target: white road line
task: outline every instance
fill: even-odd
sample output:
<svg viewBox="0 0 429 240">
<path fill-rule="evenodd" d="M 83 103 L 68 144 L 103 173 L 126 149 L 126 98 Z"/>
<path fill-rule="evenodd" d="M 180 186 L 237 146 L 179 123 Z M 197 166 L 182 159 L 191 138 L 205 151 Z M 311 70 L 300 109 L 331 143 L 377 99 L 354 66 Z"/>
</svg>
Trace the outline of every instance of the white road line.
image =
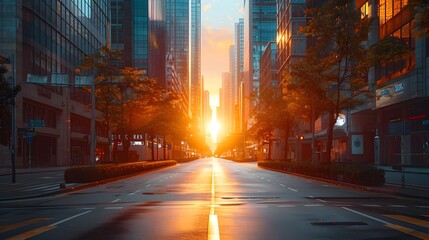
<svg viewBox="0 0 429 240">
<path fill-rule="evenodd" d="M 136 192 L 132 192 L 132 193 L 127 194 L 130 195 L 130 196 L 136 194 Z"/>
<path fill-rule="evenodd" d="M 387 206 L 398 208 L 405 208 L 408 206 L 400 205 L 389 205 Z"/>
<path fill-rule="evenodd" d="M 94 207 L 89 207 L 85 208 L 79 208 L 82 210 L 93 210 L 97 208 Z"/>
<path fill-rule="evenodd" d="M 59 186 L 56 186 L 54 187 L 42 189 L 40 190 L 43 191 L 48 191 L 55 190 L 59 189 Z"/>
<path fill-rule="evenodd" d="M 320 207 L 325 205 L 319 204 L 307 204 L 303 206 L 308 207 Z"/>
<path fill-rule="evenodd" d="M 55 185 L 49 184 L 51 185 L 40 186 L 42 187 L 36 187 L 24 190 L 22 191 L 24 192 L 36 190 L 39 190 L 47 188 L 51 188 Z M 59 187 L 59 185 L 56 185 L 57 190 Z"/>
<path fill-rule="evenodd" d="M 283 187 L 285 187 L 285 185 L 283 184 L 279 184 Z"/>
<path fill-rule="evenodd" d="M 56 226 L 63 223 L 78 217 L 91 212 L 90 210 L 79 214 L 77 214 L 68 218 L 58 221 L 49 225 L 50 226 Z"/>
<path fill-rule="evenodd" d="M 291 208 L 296 206 L 294 205 L 277 205 L 277 207 L 282 208 Z"/>
<path fill-rule="evenodd" d="M 149 184 L 144 187 L 146 188 L 148 187 L 152 185 L 150 184 Z"/>
<path fill-rule="evenodd" d="M 363 205 L 361 206 L 368 207 L 380 207 L 380 205 L 372 204 L 365 204 L 367 205 Z"/>
<path fill-rule="evenodd" d="M 270 182 L 272 181 L 268 179 L 265 181 Z"/>
<path fill-rule="evenodd" d="M 114 200 L 110 203 L 115 203 L 119 201 L 120 201 L 120 199 L 116 199 Z"/>
<path fill-rule="evenodd" d="M 288 187 L 289 190 L 296 192 L 298 192 L 298 190 Z"/>
<path fill-rule="evenodd" d="M 103 209 L 110 210 L 114 210 L 123 209 L 123 207 L 106 207 Z"/>
<path fill-rule="evenodd" d="M 390 224 L 390 223 L 380 219 L 376 218 L 360 212 L 356 211 L 346 207 L 343 207 L 341 208 L 357 214 L 373 220 L 384 224 Z"/>
<path fill-rule="evenodd" d="M 320 199 L 315 199 L 320 202 L 326 203 L 327 201 Z"/>
<path fill-rule="evenodd" d="M 314 198 L 314 196 L 309 195 L 306 197 L 310 198 Z"/>
</svg>

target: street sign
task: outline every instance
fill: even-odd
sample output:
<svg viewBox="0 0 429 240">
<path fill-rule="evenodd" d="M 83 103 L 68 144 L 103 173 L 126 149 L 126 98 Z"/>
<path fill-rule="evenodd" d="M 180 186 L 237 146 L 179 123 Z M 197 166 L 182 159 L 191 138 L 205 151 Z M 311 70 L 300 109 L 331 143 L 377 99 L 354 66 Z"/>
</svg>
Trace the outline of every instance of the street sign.
<svg viewBox="0 0 429 240">
<path fill-rule="evenodd" d="M 34 119 L 30 120 L 28 127 L 31 128 L 39 127 L 43 127 L 45 126 L 44 124 L 44 120 L 38 119 Z"/>
<path fill-rule="evenodd" d="M 22 137 L 24 137 L 28 135 L 29 134 L 34 133 L 34 129 L 22 128 L 18 128 L 18 135 Z"/>
</svg>

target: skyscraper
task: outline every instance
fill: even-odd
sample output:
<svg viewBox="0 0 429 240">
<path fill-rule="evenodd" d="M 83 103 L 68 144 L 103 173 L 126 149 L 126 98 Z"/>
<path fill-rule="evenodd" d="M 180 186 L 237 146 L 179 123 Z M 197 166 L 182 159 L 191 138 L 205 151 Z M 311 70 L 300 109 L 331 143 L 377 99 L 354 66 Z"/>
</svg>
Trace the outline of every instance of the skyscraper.
<svg viewBox="0 0 429 240">
<path fill-rule="evenodd" d="M 200 130 L 204 130 L 204 126 L 202 124 L 202 90 L 203 92 L 201 77 L 201 0 L 191 0 L 191 34 L 190 59 L 191 63 L 190 67 L 191 75 L 190 73 L 191 91 L 191 106 L 192 116 L 194 121 L 200 129 Z"/>
<path fill-rule="evenodd" d="M 26 128 L 35 120 L 44 120 L 44 127 L 37 128 L 30 141 L 27 134 L 18 134 L 17 139 L 19 143 L 16 154 L 16 162 L 18 167 L 28 167 L 31 162 L 31 167 L 69 166 L 75 164 L 89 163 L 89 151 L 88 138 L 90 126 L 90 114 L 87 109 L 91 97 L 88 92 L 76 87 L 64 87 L 54 86 L 54 82 L 61 79 L 64 84 L 69 84 L 84 56 L 97 52 L 99 48 L 108 44 L 110 19 L 110 6 L 108 0 L 76 1 L 4 1 L 0 2 L 0 55 L 10 59 L 12 76 L 22 88 L 16 99 L 16 128 L 21 129 Z M 101 122 L 97 120 L 97 152 L 101 153 L 105 151 L 108 145 L 108 133 Z M 43 84 L 31 84 L 25 82 L 34 78 L 42 80 Z M 0 156 L 0 161 L 10 161 L 6 157 Z M 0 164 L 7 167 L 8 162 Z"/>
<path fill-rule="evenodd" d="M 166 15 L 167 45 L 166 51 L 168 56 L 170 56 L 176 72 L 177 72 L 177 76 L 182 84 L 187 96 L 190 96 L 189 66 L 189 25 L 190 21 L 189 0 L 165 0 Z"/>
<path fill-rule="evenodd" d="M 111 0 L 111 35 L 112 49 L 122 51 L 123 56 L 119 63 L 119 67 L 134 67 L 143 70 L 148 71 L 149 39 L 149 1 L 129 0 Z"/>
<path fill-rule="evenodd" d="M 243 72 L 244 78 L 244 92 L 245 96 L 244 107 L 244 129 L 249 128 L 252 124 L 249 120 L 250 112 L 254 105 L 249 97 L 253 91 L 258 92 L 260 83 L 260 58 L 266 47 L 268 42 L 275 41 L 276 37 L 277 20 L 276 15 L 277 11 L 276 4 L 276 0 L 245 0 L 244 3 L 244 66 Z"/>
</svg>

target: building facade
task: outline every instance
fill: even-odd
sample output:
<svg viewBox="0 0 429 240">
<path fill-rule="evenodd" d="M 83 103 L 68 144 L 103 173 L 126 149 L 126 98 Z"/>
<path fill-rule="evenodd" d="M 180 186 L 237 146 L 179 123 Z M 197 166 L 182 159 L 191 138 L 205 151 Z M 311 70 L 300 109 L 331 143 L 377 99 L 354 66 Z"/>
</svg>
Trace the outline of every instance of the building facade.
<svg viewBox="0 0 429 240">
<path fill-rule="evenodd" d="M 277 21 L 276 15 L 277 11 L 276 2 L 275 0 L 244 0 L 244 63 L 243 67 L 244 87 L 244 93 L 245 97 L 243 113 L 244 118 L 243 122 L 246 130 L 254 124 L 250 119 L 250 112 L 255 105 L 250 98 L 249 98 L 252 92 L 258 92 L 260 83 L 260 58 L 268 42 L 275 41 L 276 37 Z"/>
<path fill-rule="evenodd" d="M 190 43 L 190 71 L 191 105 L 192 117 L 195 124 L 200 130 L 200 131 L 204 131 L 203 120 L 203 100 L 203 88 L 201 76 L 201 0 L 191 0 L 191 15 L 190 24 L 191 28 Z"/>
<path fill-rule="evenodd" d="M 11 62 L 12 76 L 22 88 L 16 99 L 16 125 L 18 132 L 16 144 L 16 167 L 38 167 L 65 166 L 88 163 L 89 157 L 90 112 L 88 107 L 91 97 L 87 91 L 73 86 L 73 77 L 84 56 L 94 53 L 101 47 L 109 43 L 110 7 L 108 0 L 90 1 L 4 1 L 0 3 L 0 55 L 9 58 Z M 97 136 L 97 156 L 102 158 L 108 146 L 108 132 L 106 128 L 100 121 L 97 114 L 96 130 Z M 27 134 L 31 124 L 38 120 L 43 120 L 45 125 L 34 128 L 34 134 Z M 31 76 L 44 80 L 43 84 L 33 84 L 28 82 Z M 7 167 L 10 163 L 8 157 L 2 157 L 0 165 Z M 55 83 L 60 77 L 67 86 L 57 86 Z"/>
</svg>

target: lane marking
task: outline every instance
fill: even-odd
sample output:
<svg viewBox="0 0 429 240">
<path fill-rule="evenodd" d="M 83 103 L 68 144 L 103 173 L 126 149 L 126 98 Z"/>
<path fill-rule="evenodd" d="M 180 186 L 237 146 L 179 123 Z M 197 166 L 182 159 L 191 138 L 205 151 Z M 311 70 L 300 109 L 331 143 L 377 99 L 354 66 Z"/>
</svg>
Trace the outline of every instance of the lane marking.
<svg viewBox="0 0 429 240">
<path fill-rule="evenodd" d="M 58 228 L 55 226 L 44 226 L 37 228 L 14 236 L 6 239 L 7 240 L 17 240 L 28 239 L 32 237 L 43 233 L 53 229 Z"/>
<path fill-rule="evenodd" d="M 116 199 L 114 200 L 110 203 L 115 203 L 119 201 L 120 201 L 120 199 Z"/>
<path fill-rule="evenodd" d="M 285 187 L 285 185 L 283 184 L 279 184 L 283 187 Z"/>
<path fill-rule="evenodd" d="M 32 237 L 43 233 L 53 229 L 57 228 L 57 224 L 58 225 L 73 219 L 88 213 L 92 211 L 87 211 L 82 213 L 81 213 L 62 220 L 56 222 L 49 225 L 40 227 L 14 236 L 6 239 L 9 240 L 17 240 L 28 239 Z"/>
<path fill-rule="evenodd" d="M 380 219 L 376 218 L 360 212 L 356 211 L 346 207 L 343 207 L 341 208 L 354 213 L 365 217 L 381 223 L 386 224 L 384 225 L 390 224 L 390 223 Z"/>
<path fill-rule="evenodd" d="M 403 208 L 407 207 L 408 206 L 400 205 L 389 205 L 390 207 Z"/>
<path fill-rule="evenodd" d="M 130 196 L 136 194 L 136 192 L 132 192 L 132 193 L 127 194 L 130 195 Z"/>
<path fill-rule="evenodd" d="M 327 201 L 320 199 L 315 199 L 320 202 L 326 203 Z"/>
<path fill-rule="evenodd" d="M 215 205 L 216 201 L 215 196 L 215 175 L 214 158 L 212 158 L 212 174 L 211 193 L 211 202 L 209 219 L 208 234 L 208 240 L 220 240 L 219 228 L 217 215 L 215 213 Z"/>
<path fill-rule="evenodd" d="M 36 218 L 32 219 L 17 223 L 8 225 L 0 226 L 0 233 L 8 232 L 9 231 L 19 228 L 29 225 L 37 223 L 44 221 L 50 220 L 53 218 Z"/>
<path fill-rule="evenodd" d="M 148 187 L 152 185 L 150 184 L 149 184 L 144 187 L 146 188 Z"/>
<path fill-rule="evenodd" d="M 296 192 L 299 192 L 297 190 L 292 188 L 288 187 L 289 190 Z"/>
<path fill-rule="evenodd" d="M 372 204 L 365 204 L 367 205 L 363 205 L 361 206 L 368 207 L 380 207 L 380 205 Z"/>
<path fill-rule="evenodd" d="M 49 225 L 50 226 L 56 226 L 63 223 L 78 217 L 91 212 L 91 210 L 90 210 L 83 212 L 70 217 L 65 219 L 61 220 Z"/>
<path fill-rule="evenodd" d="M 108 210 L 114 210 L 123 209 L 123 207 L 106 207 L 103 209 Z"/>
<path fill-rule="evenodd" d="M 429 228 L 429 221 L 427 221 L 410 217 L 402 215 L 383 215 L 403 222 L 405 222 L 420 226 L 427 228 Z"/>
<path fill-rule="evenodd" d="M 386 226 L 393 229 L 407 234 L 410 235 L 414 236 L 421 239 L 429 239 L 429 234 L 428 234 L 421 232 L 405 227 L 393 224 L 387 224 Z"/>
<path fill-rule="evenodd" d="M 308 207 L 320 207 L 325 205 L 319 204 L 307 204 L 303 206 Z"/>
</svg>

